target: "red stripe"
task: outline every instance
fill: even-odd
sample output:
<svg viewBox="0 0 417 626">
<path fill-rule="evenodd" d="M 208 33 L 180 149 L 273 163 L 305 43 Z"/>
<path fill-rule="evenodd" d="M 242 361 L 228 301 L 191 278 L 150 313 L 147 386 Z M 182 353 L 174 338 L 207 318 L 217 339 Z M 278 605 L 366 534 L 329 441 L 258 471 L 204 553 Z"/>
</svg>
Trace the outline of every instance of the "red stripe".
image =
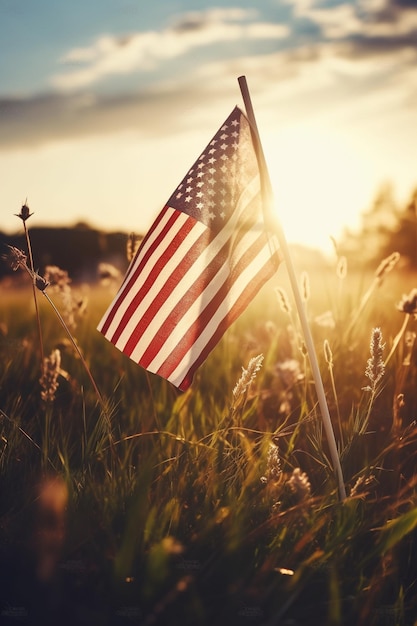
<svg viewBox="0 0 417 626">
<path fill-rule="evenodd" d="M 143 367 L 147 368 L 159 352 L 168 337 L 172 334 L 183 314 L 196 301 L 224 264 L 230 253 L 230 239 L 228 239 L 216 256 L 195 281 L 189 285 L 187 294 L 178 301 L 165 321 L 151 341 L 148 347 L 141 357 L 139 362 Z M 244 238 L 246 227 L 237 232 L 233 240 L 233 245 L 237 246 L 242 238 Z M 189 254 L 190 256 L 190 267 L 201 251 L 191 249 Z M 153 302 L 149 308 L 152 309 L 151 315 L 160 308 L 160 304 Z M 148 325 L 141 323 L 143 332 Z M 130 356 L 133 350 L 125 353 Z M 204 252 L 206 245 L 200 250 Z"/>
<path fill-rule="evenodd" d="M 158 369 L 157 373 L 167 379 L 175 369 L 182 359 L 192 347 L 194 343 L 201 333 L 201 329 L 205 328 L 226 297 L 236 279 L 237 276 L 241 274 L 252 261 L 256 254 L 265 246 L 265 236 L 261 235 L 252 245 L 242 258 L 234 269 L 232 274 L 228 278 L 220 287 L 214 296 L 206 307 L 188 330 L 186 334 L 179 340 L 175 348 L 167 357 L 163 365 Z M 249 296 L 241 296 L 230 313 L 228 313 L 219 327 L 223 329 L 218 336 L 218 328 L 213 335 L 220 338 L 227 328 L 245 308 L 250 302 Z M 275 263 L 267 262 L 266 267 L 269 273 L 263 281 L 272 276 L 275 270 Z M 251 281 L 253 295 L 257 293 L 263 283 L 257 286 Z M 204 350 L 204 354 L 208 353 L 214 347 L 215 343 L 211 338 L 209 341 L 210 348 Z M 251 288 L 249 285 L 242 293 L 247 294 L 251 293 Z M 263 275 L 264 268 L 254 276 Z M 199 363 L 203 362 L 198 358 Z"/>
<path fill-rule="evenodd" d="M 209 354 L 215 347 L 231 324 L 238 318 L 262 287 L 274 274 L 277 268 L 273 262 L 267 262 L 261 269 L 245 289 L 235 304 L 230 310 L 225 318 L 221 322 L 202 351 L 201 351 L 184 378 L 178 386 L 179 390 L 186 391 L 192 383 L 195 372 L 206 359 Z"/>
<path fill-rule="evenodd" d="M 129 274 L 127 274 L 114 301 L 114 303 L 101 329 L 101 333 L 105 336 L 115 316 L 126 296 L 133 287 L 139 274 L 151 255 L 160 243 L 180 215 L 176 210 L 169 219 L 161 232 L 157 237 L 150 248 L 149 248 L 128 280 Z M 168 207 L 164 207 L 156 219 L 147 235 L 143 240 L 136 254 L 135 259 L 132 263 L 133 265 L 143 252 L 144 245 L 152 233 L 156 230 L 165 214 Z"/>
<path fill-rule="evenodd" d="M 158 258 L 157 262 L 153 265 L 145 276 L 140 275 L 140 286 L 124 313 L 120 321 L 116 330 L 111 337 L 111 342 L 116 343 L 133 315 L 140 302 L 149 290 L 163 269 L 166 262 L 165 259 L 171 257 L 176 251 L 180 244 L 187 236 L 194 226 L 195 220 L 189 217 L 181 227 L 179 231 L 176 232 L 174 237 L 167 232 L 166 226 L 158 237 L 158 244 L 165 239 L 169 239 L 169 245 Z M 131 342 L 137 343 L 139 336 L 135 329 L 132 333 L 126 345 L 131 344 Z M 170 219 L 168 223 L 171 227 L 171 221 L 173 224 L 182 213 L 175 211 Z M 142 271 L 145 261 L 144 259 L 137 271 Z M 137 285 L 133 284 L 133 290 L 137 289 Z M 125 349 L 122 351 L 129 354 Z"/>
<path fill-rule="evenodd" d="M 159 224 L 165 215 L 167 211 L 167 206 L 164 207 L 157 216 L 149 230 L 146 234 L 142 239 L 139 247 L 136 252 L 134 257 L 131 262 L 128 269 L 123 281 L 122 286 L 126 283 L 128 279 L 135 267 L 136 262 L 148 240 L 153 233 L 159 226 Z"/>
<path fill-rule="evenodd" d="M 178 301 L 156 335 L 152 340 L 140 360 L 140 364 L 144 367 L 148 367 L 155 357 L 159 352 L 165 341 L 172 333 L 182 316 L 199 297 L 206 287 L 221 268 L 228 256 L 229 241 L 226 242 L 221 249 L 194 282 L 189 286 L 184 294 Z M 207 248 L 206 244 L 199 248 L 191 248 L 189 253 L 189 264 L 192 265 L 199 254 Z M 156 298 L 147 311 L 151 317 L 157 309 L 158 311 L 159 305 Z M 142 319 L 140 323 L 145 331 L 146 325 Z M 172 276 L 177 275 L 173 273 Z"/>
<path fill-rule="evenodd" d="M 122 351 L 130 357 L 135 348 L 139 339 L 154 317 L 169 298 L 179 282 L 190 268 L 195 264 L 195 260 L 206 250 L 209 243 L 207 239 L 210 235 L 210 231 L 205 231 L 194 243 L 186 253 L 179 263 L 167 278 L 161 290 L 155 297 L 141 316 L 131 336 L 124 347 Z M 200 293 L 195 291 L 190 286 L 180 301 L 182 304 L 182 310 L 189 308 Z M 165 328 L 159 329 L 154 340 L 155 342 L 164 341 L 161 335 L 166 335 Z M 164 258 L 170 259 L 169 248 L 167 254 L 164 253 Z M 145 355 L 151 349 L 148 345 Z M 193 218 L 189 218 L 194 223 Z M 214 260 L 218 263 L 217 259 Z"/>
</svg>

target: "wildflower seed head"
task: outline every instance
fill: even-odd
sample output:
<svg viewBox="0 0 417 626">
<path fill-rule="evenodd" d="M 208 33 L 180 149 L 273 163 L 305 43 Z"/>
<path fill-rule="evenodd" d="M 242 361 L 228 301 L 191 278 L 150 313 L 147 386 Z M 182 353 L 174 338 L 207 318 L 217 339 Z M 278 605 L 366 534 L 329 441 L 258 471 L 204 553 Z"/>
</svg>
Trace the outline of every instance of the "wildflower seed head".
<svg viewBox="0 0 417 626">
<path fill-rule="evenodd" d="M 353 497 L 357 496 L 361 494 L 365 494 L 368 488 L 374 486 L 376 482 L 376 477 L 372 474 L 368 476 L 363 475 L 359 476 L 357 480 L 353 486 L 350 492 L 350 496 Z"/>
<path fill-rule="evenodd" d="M 401 301 L 397 305 L 397 309 L 402 312 L 408 314 L 412 315 L 417 316 L 417 288 L 413 288 L 408 295 L 403 294 Z"/>
<path fill-rule="evenodd" d="M 324 347 L 323 345 L 325 359 L 327 364 L 331 367 L 333 366 L 333 355 L 328 341 L 327 338 L 324 342 Z"/>
<path fill-rule="evenodd" d="M 309 498 L 311 494 L 311 485 L 307 475 L 304 471 L 303 473 L 300 468 L 295 468 L 292 473 L 291 477 L 288 481 L 288 484 L 292 492 L 301 500 Z"/>
<path fill-rule="evenodd" d="M 138 249 L 140 241 L 140 239 L 135 233 L 131 232 L 128 237 L 126 247 L 126 253 L 127 259 L 129 263 L 133 260 Z"/>
<path fill-rule="evenodd" d="M 282 472 L 278 446 L 271 442 L 270 442 L 268 447 L 266 463 L 266 467 L 264 475 L 260 479 L 263 484 L 267 483 L 271 480 L 276 481 L 281 477 Z"/>
<path fill-rule="evenodd" d="M 242 372 L 241 376 L 238 381 L 233 390 L 233 395 L 235 400 L 242 396 L 247 390 L 252 382 L 256 377 L 257 372 L 261 369 L 264 358 L 263 353 L 257 356 L 250 359 L 247 369 L 242 367 Z"/>
<path fill-rule="evenodd" d="M 382 340 L 382 334 L 381 329 L 377 327 L 372 330 L 370 345 L 370 358 L 368 359 L 365 374 L 369 379 L 372 385 L 373 390 L 377 384 L 382 378 L 385 372 L 385 365 L 382 357 L 385 346 Z"/>
<path fill-rule="evenodd" d="M 67 271 L 63 270 L 57 266 L 49 265 L 45 267 L 45 273 L 44 278 L 51 286 L 55 287 L 59 290 L 65 290 L 71 281 L 68 275 Z"/>
<path fill-rule="evenodd" d="M 41 398 L 46 402 L 54 402 L 56 392 L 58 388 L 58 377 L 60 372 L 61 358 L 60 350 L 56 349 L 51 352 L 50 356 L 44 359 L 44 363 L 43 374 L 39 381 L 41 386 Z"/>
<path fill-rule="evenodd" d="M 14 215 L 18 217 L 23 221 L 21 222 L 26 222 L 26 220 L 30 218 L 33 214 L 34 213 L 30 213 L 30 210 L 26 203 L 25 201 L 25 204 L 23 204 L 19 213 Z"/>
<path fill-rule="evenodd" d="M 400 254 L 398 252 L 394 252 L 387 257 L 381 262 L 376 271 L 375 274 L 376 279 L 382 280 L 383 276 L 391 271 L 395 266 L 398 262 L 400 258 Z"/>
<path fill-rule="evenodd" d="M 13 246 L 7 245 L 8 253 L 3 256 L 3 258 L 8 264 L 13 271 L 17 271 L 18 269 L 27 267 L 27 257 L 25 253 L 20 249 Z"/>
<path fill-rule="evenodd" d="M 289 315 L 291 314 L 292 309 L 288 296 L 286 292 L 283 288 L 279 287 L 278 286 L 275 290 L 275 291 L 277 295 L 281 310 Z"/>
</svg>

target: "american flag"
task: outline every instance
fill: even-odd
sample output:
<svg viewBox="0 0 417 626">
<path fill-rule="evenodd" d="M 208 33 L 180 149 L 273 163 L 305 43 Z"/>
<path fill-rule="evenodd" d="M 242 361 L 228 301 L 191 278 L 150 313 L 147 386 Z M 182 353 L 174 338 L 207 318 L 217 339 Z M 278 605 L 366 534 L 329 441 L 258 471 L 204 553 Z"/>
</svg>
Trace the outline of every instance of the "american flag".
<svg viewBox="0 0 417 626">
<path fill-rule="evenodd" d="M 98 330 L 120 350 L 144 368 L 165 378 L 184 392 L 190 385 L 195 372 L 229 327 L 244 310 L 262 286 L 275 272 L 279 264 L 278 244 L 264 225 L 260 175 L 248 120 L 237 106 L 216 134 L 169 199 L 151 227 L 132 261 L 116 296 L 98 326 Z"/>
</svg>

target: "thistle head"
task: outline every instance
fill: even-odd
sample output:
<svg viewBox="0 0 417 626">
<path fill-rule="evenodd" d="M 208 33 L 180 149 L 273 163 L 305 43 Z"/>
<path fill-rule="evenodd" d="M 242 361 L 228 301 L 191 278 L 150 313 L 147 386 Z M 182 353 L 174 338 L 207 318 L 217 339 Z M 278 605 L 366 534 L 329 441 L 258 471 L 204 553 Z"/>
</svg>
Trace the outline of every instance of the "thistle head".
<svg viewBox="0 0 417 626">
<path fill-rule="evenodd" d="M 31 211 L 25 201 L 25 204 L 23 204 L 19 213 L 14 215 L 18 217 L 23 221 L 21 222 L 25 222 L 34 214 L 29 212 Z"/>
<path fill-rule="evenodd" d="M 8 264 L 13 271 L 16 271 L 21 268 L 26 269 L 27 267 L 27 257 L 25 253 L 20 249 L 13 246 L 7 245 L 8 253 L 2 256 L 3 258 Z"/>
<path fill-rule="evenodd" d="M 411 315 L 417 316 L 417 288 L 413 288 L 408 295 L 403 294 L 401 301 L 397 305 L 397 309 L 402 312 Z"/>
<path fill-rule="evenodd" d="M 36 288 L 37 287 L 40 291 L 44 292 L 49 285 L 50 283 L 42 276 L 35 272 L 34 276 Z"/>
</svg>

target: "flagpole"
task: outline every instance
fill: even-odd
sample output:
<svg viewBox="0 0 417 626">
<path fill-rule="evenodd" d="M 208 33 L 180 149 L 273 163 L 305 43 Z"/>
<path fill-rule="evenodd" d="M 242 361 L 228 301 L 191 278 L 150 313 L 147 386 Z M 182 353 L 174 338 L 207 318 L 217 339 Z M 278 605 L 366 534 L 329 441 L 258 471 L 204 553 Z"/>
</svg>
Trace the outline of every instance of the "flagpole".
<svg viewBox="0 0 417 626">
<path fill-rule="evenodd" d="M 346 498 L 346 493 L 343 475 L 328 407 L 315 349 L 310 329 L 298 285 L 288 245 L 280 222 L 273 211 L 273 192 L 268 170 L 260 139 L 247 82 L 245 76 L 240 76 L 238 80 L 248 119 L 250 123 L 260 169 L 266 202 L 269 204 L 268 221 L 274 229 L 277 235 L 283 257 L 285 261 L 305 341 L 322 417 L 334 469 L 337 478 L 340 498 L 343 502 Z"/>
</svg>

